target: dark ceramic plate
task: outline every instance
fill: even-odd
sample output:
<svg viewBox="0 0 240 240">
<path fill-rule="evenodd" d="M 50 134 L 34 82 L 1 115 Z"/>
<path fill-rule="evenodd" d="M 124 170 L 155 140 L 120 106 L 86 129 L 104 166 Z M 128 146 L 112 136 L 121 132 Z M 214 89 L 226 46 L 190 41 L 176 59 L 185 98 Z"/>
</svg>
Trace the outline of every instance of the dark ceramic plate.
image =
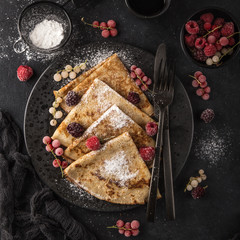
<svg viewBox="0 0 240 240">
<path fill-rule="evenodd" d="M 224 56 L 223 61 L 222 59 L 222 64 L 218 66 L 214 65 L 208 65 L 204 62 L 201 62 L 196 60 L 192 57 L 190 49 L 186 46 L 185 42 L 184 37 L 187 32 L 185 29 L 185 24 L 190 20 L 195 20 L 195 21 L 199 20 L 202 14 L 211 12 L 214 16 L 214 19 L 220 17 L 225 19 L 225 22 L 233 22 L 234 24 L 235 32 L 239 32 L 239 28 L 237 24 L 237 22 L 233 15 L 224 9 L 215 7 L 209 7 L 203 9 L 196 12 L 190 17 L 188 19 L 184 24 L 182 27 L 180 35 L 180 40 L 182 48 L 186 56 L 190 58 L 193 62 L 202 67 L 211 68 L 217 68 L 224 65 L 225 63 L 229 62 L 229 60 L 233 58 L 238 54 L 240 47 L 240 45 L 236 46 L 234 49 L 232 54 Z M 240 40 L 239 34 L 235 34 L 237 35 L 233 35 L 236 43 Z"/>
<path fill-rule="evenodd" d="M 49 186 L 56 194 L 75 205 L 93 210 L 102 211 L 121 211 L 133 208 L 134 206 L 113 204 L 99 200 L 81 189 L 70 183 L 65 179 L 61 177 L 60 169 L 56 169 L 52 165 L 53 158 L 51 154 L 45 151 L 45 147 L 42 143 L 43 136 L 51 134 L 54 130 L 49 126 L 50 116 L 48 110 L 54 100 L 52 92 L 55 89 L 59 89 L 63 84 L 63 82 L 56 82 L 52 79 L 55 72 L 60 69 L 63 69 L 65 65 L 70 64 L 75 65 L 88 59 L 87 65 L 89 69 L 99 61 L 117 52 L 117 53 L 128 69 L 133 63 L 142 68 L 147 76 L 151 77 L 153 70 L 154 55 L 141 49 L 120 43 L 93 43 L 88 45 L 76 48 L 74 52 L 66 53 L 49 66 L 41 76 L 35 85 L 29 97 L 25 112 L 24 129 L 25 140 L 28 152 L 32 159 L 33 164 L 39 176 L 45 184 Z M 175 180 L 183 167 L 188 156 L 192 141 L 193 131 L 193 119 L 191 105 L 187 94 L 181 82 L 177 79 L 175 87 L 175 98 L 171 108 L 170 121 L 171 139 L 171 143 L 173 158 L 173 173 Z"/>
</svg>

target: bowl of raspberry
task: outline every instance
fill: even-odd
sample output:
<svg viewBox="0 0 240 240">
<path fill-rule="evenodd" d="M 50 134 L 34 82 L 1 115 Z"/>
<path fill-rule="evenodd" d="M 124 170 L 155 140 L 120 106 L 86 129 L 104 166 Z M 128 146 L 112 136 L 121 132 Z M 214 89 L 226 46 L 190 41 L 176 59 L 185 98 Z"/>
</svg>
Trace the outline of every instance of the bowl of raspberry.
<svg viewBox="0 0 240 240">
<path fill-rule="evenodd" d="M 239 50 L 240 44 L 240 37 L 239 28 L 233 16 L 229 13 L 223 9 L 218 8 L 214 7 L 201 10 L 196 13 L 189 18 L 185 23 L 182 28 L 180 35 L 180 40 L 182 48 L 185 54 L 193 60 L 197 64 L 202 67 L 212 68 L 216 68 L 222 66 L 231 59 L 236 56 Z"/>
</svg>

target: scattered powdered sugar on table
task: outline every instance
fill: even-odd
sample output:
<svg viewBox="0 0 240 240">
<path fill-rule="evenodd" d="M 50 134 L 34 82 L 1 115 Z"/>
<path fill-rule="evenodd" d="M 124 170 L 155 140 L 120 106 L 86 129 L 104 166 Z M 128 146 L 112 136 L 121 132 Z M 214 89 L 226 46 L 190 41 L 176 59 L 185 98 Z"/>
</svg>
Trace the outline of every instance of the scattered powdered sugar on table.
<svg viewBox="0 0 240 240">
<path fill-rule="evenodd" d="M 127 158 L 126 153 L 125 155 L 124 151 L 118 151 L 114 156 L 109 159 L 105 159 L 103 167 L 100 168 L 100 171 L 103 176 L 110 175 L 117 179 L 116 180 L 120 181 L 120 184 L 123 186 L 125 182 L 137 176 L 139 171 L 138 170 L 132 173 L 130 172 Z"/>
<path fill-rule="evenodd" d="M 215 129 L 214 129 L 206 131 L 202 131 L 202 136 L 198 139 L 197 140 L 194 151 L 197 158 L 204 161 L 208 161 L 210 166 L 213 166 L 224 160 L 225 160 L 228 155 L 229 151 L 229 148 L 231 144 L 229 138 L 230 138 L 229 133 L 229 131 L 225 131 L 225 133 L 221 133 L 223 132 Z"/>
</svg>

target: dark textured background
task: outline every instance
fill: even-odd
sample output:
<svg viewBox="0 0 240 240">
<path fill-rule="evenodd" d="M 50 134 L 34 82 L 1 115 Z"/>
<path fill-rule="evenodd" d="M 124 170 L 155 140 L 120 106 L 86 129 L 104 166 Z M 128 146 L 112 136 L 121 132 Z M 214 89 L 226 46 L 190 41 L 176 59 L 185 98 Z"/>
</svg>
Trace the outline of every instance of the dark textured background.
<svg viewBox="0 0 240 240">
<path fill-rule="evenodd" d="M 240 96 L 239 91 L 240 87 L 239 74 L 240 64 L 239 55 L 225 66 L 213 70 L 201 69 L 184 56 L 179 43 L 179 34 L 182 25 L 193 12 L 208 6 L 217 6 L 228 10 L 236 17 L 239 25 L 240 1 L 211 0 L 193 1 L 189 0 L 179 1 L 173 0 L 169 9 L 165 14 L 155 19 L 147 20 L 136 18 L 126 7 L 124 1 L 99 0 L 91 3 L 89 7 L 75 10 L 70 3 L 67 8 L 73 22 L 73 36 L 67 47 L 99 40 L 103 40 L 97 30 L 83 25 L 80 21 L 81 15 L 90 21 L 96 20 L 105 21 L 109 19 L 115 19 L 118 25 L 119 36 L 111 40 L 128 43 L 142 48 L 149 51 L 154 52 L 160 42 L 165 42 L 171 54 L 177 61 L 177 74 L 185 86 L 190 98 L 194 112 L 195 128 L 192 150 L 185 167 L 175 183 L 176 209 L 177 220 L 173 222 L 165 221 L 164 200 L 159 201 L 157 221 L 152 225 L 145 222 L 145 207 L 141 207 L 131 211 L 119 213 L 108 213 L 94 212 L 75 207 L 66 203 L 74 216 L 81 221 L 101 239 L 124 239 L 115 229 L 106 229 L 106 226 L 113 225 L 118 218 L 125 220 L 139 219 L 141 223 L 141 234 L 133 239 L 152 239 L 157 240 L 176 239 L 180 240 L 193 239 L 218 240 L 231 238 L 240 228 L 240 206 L 239 202 L 240 196 L 239 184 L 240 180 L 240 168 L 239 157 L 240 153 L 239 110 Z M 23 120 L 25 105 L 29 94 L 34 84 L 41 73 L 53 59 L 32 53 L 32 58 L 27 61 L 28 53 L 16 54 L 11 46 L 18 37 L 17 26 L 17 18 L 20 12 L 25 6 L 34 1 L 20 0 L 0 0 L 0 64 L 1 68 L 0 81 L 0 108 L 10 112 L 17 122 L 19 126 L 23 127 Z M 183 192 L 184 187 L 190 176 L 196 175 L 199 168 L 204 168 L 208 177 L 206 183 L 208 187 L 206 196 L 200 200 L 194 200 L 187 194 Z M 211 99 L 205 102 L 195 95 L 188 75 L 197 70 L 202 70 L 207 77 L 209 84 L 212 88 Z M 27 83 L 20 83 L 16 76 L 16 68 L 22 64 L 27 64 L 34 68 L 34 77 Z M 202 110 L 209 107 L 214 109 L 216 117 L 212 123 L 207 125 L 198 119 Z M 213 147 L 206 150 L 210 141 Z"/>
</svg>

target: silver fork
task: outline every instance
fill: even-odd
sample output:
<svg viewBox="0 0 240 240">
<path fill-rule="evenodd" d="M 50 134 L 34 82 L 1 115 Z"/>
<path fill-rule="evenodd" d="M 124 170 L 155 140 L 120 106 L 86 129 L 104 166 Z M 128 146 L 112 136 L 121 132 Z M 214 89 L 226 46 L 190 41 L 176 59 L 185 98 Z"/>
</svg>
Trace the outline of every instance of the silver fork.
<svg viewBox="0 0 240 240">
<path fill-rule="evenodd" d="M 147 220 L 154 223 L 155 217 L 156 206 L 157 198 L 157 194 L 159 179 L 160 162 L 162 150 L 163 128 L 165 112 L 167 107 L 171 104 L 173 99 L 174 93 L 175 66 L 176 65 L 172 62 L 167 63 L 163 58 L 160 63 L 159 70 L 159 74 L 157 79 L 153 79 L 155 80 L 153 92 L 152 94 L 155 105 L 159 107 L 159 112 L 158 127 L 159 125 L 156 141 L 155 156 L 153 164 L 151 181 L 150 186 L 150 191 L 148 199 L 147 210 Z"/>
</svg>

